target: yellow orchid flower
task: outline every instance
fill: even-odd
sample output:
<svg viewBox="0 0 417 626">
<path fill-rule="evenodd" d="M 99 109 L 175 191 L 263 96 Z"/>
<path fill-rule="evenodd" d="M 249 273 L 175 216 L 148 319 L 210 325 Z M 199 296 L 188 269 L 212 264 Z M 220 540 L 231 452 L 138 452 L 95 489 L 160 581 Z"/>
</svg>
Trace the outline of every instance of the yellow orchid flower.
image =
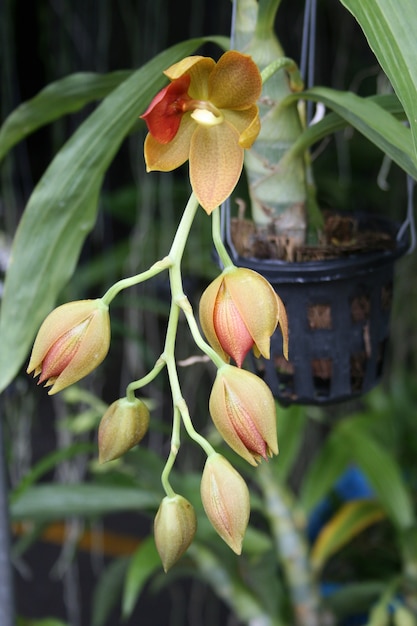
<svg viewBox="0 0 417 626">
<path fill-rule="evenodd" d="M 233 50 L 224 53 L 216 63 L 212 58 L 201 56 L 190 56 L 168 68 L 164 73 L 170 79 L 171 83 L 157 94 L 142 117 L 146 122 L 149 132 L 146 138 L 144 149 L 147 171 L 172 171 L 189 160 L 190 179 L 193 190 L 202 207 L 209 214 L 231 194 L 239 179 L 243 165 L 244 149 L 252 146 L 260 130 L 259 112 L 256 103 L 261 94 L 262 84 L 260 73 L 257 66 L 250 56 Z"/>
</svg>

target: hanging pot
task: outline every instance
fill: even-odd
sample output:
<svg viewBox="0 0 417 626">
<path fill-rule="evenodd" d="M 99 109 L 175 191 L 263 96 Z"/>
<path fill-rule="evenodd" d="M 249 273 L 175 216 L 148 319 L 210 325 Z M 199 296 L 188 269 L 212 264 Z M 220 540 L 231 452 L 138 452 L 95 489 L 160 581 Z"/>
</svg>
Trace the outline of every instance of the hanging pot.
<svg viewBox="0 0 417 626">
<path fill-rule="evenodd" d="M 359 228 L 378 229 L 391 235 L 395 244 L 392 249 L 357 253 L 346 257 L 319 261 L 292 262 L 264 259 L 247 258 L 238 254 L 231 239 L 230 219 L 223 214 L 224 242 L 235 265 L 254 269 L 269 281 L 285 304 L 289 321 L 289 361 L 282 356 L 282 338 L 279 328 L 271 339 L 271 359 L 253 359 L 253 368 L 268 384 L 276 398 L 285 406 L 292 403 L 325 405 L 360 396 L 374 387 L 381 379 L 389 334 L 389 326 L 393 289 L 394 262 L 407 251 L 408 243 L 405 234 L 397 241 L 398 224 L 383 218 L 366 215 L 356 216 Z"/>
</svg>

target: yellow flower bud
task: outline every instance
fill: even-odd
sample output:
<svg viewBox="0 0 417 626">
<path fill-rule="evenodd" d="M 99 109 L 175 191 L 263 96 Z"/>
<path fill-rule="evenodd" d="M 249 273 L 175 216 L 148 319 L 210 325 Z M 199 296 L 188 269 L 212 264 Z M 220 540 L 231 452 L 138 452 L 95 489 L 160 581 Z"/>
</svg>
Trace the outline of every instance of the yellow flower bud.
<svg viewBox="0 0 417 626">
<path fill-rule="evenodd" d="M 173 497 L 166 497 L 162 500 L 154 521 L 154 530 L 155 542 L 165 573 L 175 564 L 188 548 L 194 538 L 197 526 L 197 519 L 194 509 L 188 500 L 178 494 Z"/>
<path fill-rule="evenodd" d="M 256 466 L 261 460 L 278 453 L 275 401 L 269 388 L 259 377 L 248 371 L 229 365 L 225 365 L 219 369 L 210 395 L 209 404 L 210 415 L 216 427 L 224 439 L 232 449 L 251 464 Z"/>
<path fill-rule="evenodd" d="M 34 376 L 40 375 L 38 384 L 43 383 L 47 386 L 53 385 L 48 393 L 52 395 L 83 378 L 98 366 L 106 356 L 110 345 L 110 322 L 108 308 L 100 299 L 78 301 L 67 303 L 53 310 L 43 322 L 36 338 L 27 370 L 27 374 L 34 371 Z"/>
<path fill-rule="evenodd" d="M 110 461 L 118 458 L 142 440 L 148 429 L 150 417 L 148 408 L 142 401 L 136 398 L 132 402 L 125 397 L 117 400 L 110 405 L 101 420 L 98 431 L 98 436 L 99 458 L 100 463 Z"/>
<path fill-rule="evenodd" d="M 236 554 L 241 554 L 242 544 L 249 518 L 250 510 L 249 492 L 246 483 L 240 475 L 224 457 L 216 452 L 208 457 L 203 471 L 201 483 L 201 496 L 203 505 L 208 518 L 215 529 L 220 536 Z"/>
<path fill-rule="evenodd" d="M 250 269 L 233 267 L 225 270 L 209 285 L 202 295 L 199 310 L 201 326 L 208 341 L 215 351 L 226 360 L 233 358 L 237 365 L 241 368 L 244 358 L 252 347 L 257 356 L 262 355 L 268 359 L 270 355 L 270 338 L 274 332 L 279 321 L 284 337 L 284 347 L 287 342 L 286 325 L 281 323 L 286 318 L 285 309 L 269 282 L 258 273 Z"/>
</svg>

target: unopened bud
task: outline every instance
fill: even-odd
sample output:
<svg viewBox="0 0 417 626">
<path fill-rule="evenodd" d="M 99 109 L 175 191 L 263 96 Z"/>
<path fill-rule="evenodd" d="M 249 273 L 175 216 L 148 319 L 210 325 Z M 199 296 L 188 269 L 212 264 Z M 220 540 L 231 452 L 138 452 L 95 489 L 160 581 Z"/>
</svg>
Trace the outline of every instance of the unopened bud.
<svg viewBox="0 0 417 626">
<path fill-rule="evenodd" d="M 203 471 L 201 483 L 201 497 L 206 514 L 214 528 L 220 536 L 236 554 L 241 554 L 242 544 L 249 518 L 250 510 L 249 492 L 246 483 L 240 475 L 224 457 L 216 452 L 208 457 Z"/>
<path fill-rule="evenodd" d="M 171 497 L 166 496 L 161 503 L 155 518 L 154 525 L 155 544 L 163 565 L 164 571 L 167 572 L 179 559 L 184 553 L 192 542 L 197 528 L 197 521 L 195 512 L 190 502 L 180 495 L 176 494 L 175 496 Z"/>
<path fill-rule="evenodd" d="M 136 398 L 132 401 L 125 397 L 117 400 L 110 405 L 101 420 L 98 431 L 98 436 L 99 458 L 100 463 L 110 461 L 118 458 L 142 440 L 148 429 L 150 417 L 148 408 L 142 401 Z"/>
</svg>

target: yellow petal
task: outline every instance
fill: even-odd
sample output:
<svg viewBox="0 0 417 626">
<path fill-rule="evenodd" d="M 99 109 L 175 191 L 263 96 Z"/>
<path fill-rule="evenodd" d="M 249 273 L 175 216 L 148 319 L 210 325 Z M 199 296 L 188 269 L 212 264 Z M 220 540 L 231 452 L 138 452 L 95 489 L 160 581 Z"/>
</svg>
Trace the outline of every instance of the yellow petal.
<svg viewBox="0 0 417 626">
<path fill-rule="evenodd" d="M 260 131 L 261 126 L 259 116 L 258 106 L 254 105 L 251 107 L 243 111 L 229 110 L 223 110 L 222 112 L 226 120 L 235 127 L 239 134 L 239 144 L 244 148 L 250 148 L 256 139 Z"/>
<path fill-rule="evenodd" d="M 188 57 L 170 67 L 163 73 L 173 80 L 185 74 L 190 74 L 191 81 L 188 93 L 192 98 L 204 100 L 208 99 L 208 86 L 209 76 L 215 66 L 214 60 L 210 57 L 196 56 Z"/>
<path fill-rule="evenodd" d="M 219 108 L 234 109 L 245 109 L 256 103 L 260 96 L 262 88 L 262 81 L 259 69 L 251 57 L 233 50 L 224 53 L 217 63 L 210 76 L 209 83 L 209 100 Z"/>
<path fill-rule="evenodd" d="M 270 338 L 276 328 L 278 320 L 279 305 L 275 291 L 267 280 L 255 271 L 245 268 L 239 268 L 225 274 L 225 284 L 251 335 L 260 353 L 266 358 L 270 358 Z"/>
<path fill-rule="evenodd" d="M 239 139 L 238 132 L 226 121 L 219 125 L 207 128 L 200 125 L 192 135 L 190 149 L 190 177 L 192 188 L 202 206 L 209 215 L 217 207 L 231 194 L 239 179 L 243 165 L 243 148 L 238 144 Z"/>
<path fill-rule="evenodd" d="M 284 304 L 279 296 L 275 293 L 278 304 L 278 310 L 277 317 L 283 339 L 283 354 L 287 361 L 289 359 L 288 354 L 289 332 L 288 319 L 286 311 Z"/>
<path fill-rule="evenodd" d="M 171 171 L 181 166 L 189 157 L 190 145 L 191 137 L 196 128 L 196 124 L 189 114 L 184 114 L 180 127 L 176 135 L 173 140 L 166 144 L 158 143 L 149 133 L 146 137 L 144 147 L 144 152 L 147 171 Z"/>
</svg>

